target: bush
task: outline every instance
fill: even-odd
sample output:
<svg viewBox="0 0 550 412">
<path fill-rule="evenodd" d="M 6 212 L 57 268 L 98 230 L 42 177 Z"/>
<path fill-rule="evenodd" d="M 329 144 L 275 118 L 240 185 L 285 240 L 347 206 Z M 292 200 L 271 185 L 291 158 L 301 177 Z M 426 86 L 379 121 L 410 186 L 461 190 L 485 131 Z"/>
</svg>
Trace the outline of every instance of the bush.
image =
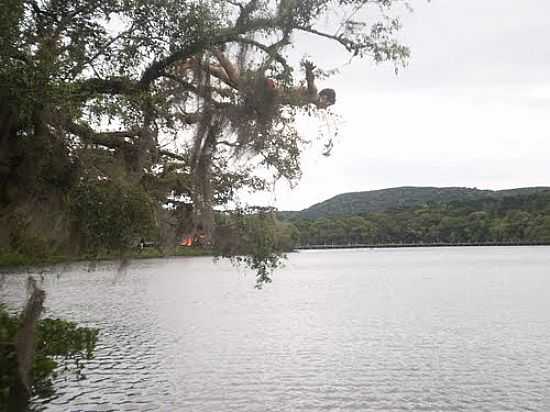
<svg viewBox="0 0 550 412">
<path fill-rule="evenodd" d="M 52 379 L 55 375 L 56 369 L 62 364 L 69 370 L 72 365 L 78 379 L 83 377 L 81 372 L 83 367 L 79 360 L 92 358 L 97 340 L 98 329 L 83 327 L 78 327 L 76 323 L 66 321 L 59 319 L 45 319 L 39 321 L 35 340 L 35 348 L 31 372 L 32 378 L 32 395 L 40 397 L 50 396 L 53 392 L 52 385 Z M 0 411 L 6 411 L 14 395 L 18 377 L 17 364 L 14 341 L 21 322 L 17 315 L 9 313 L 4 306 L 0 305 Z"/>
<path fill-rule="evenodd" d="M 81 250 L 86 253 L 96 254 L 116 251 L 120 252 L 129 249 L 138 240 L 143 237 L 150 239 L 158 237 L 155 215 L 155 204 L 145 191 L 139 186 L 126 185 L 110 180 L 99 180 L 95 181 L 81 182 L 73 192 L 71 197 L 75 220 L 81 242 Z"/>
</svg>

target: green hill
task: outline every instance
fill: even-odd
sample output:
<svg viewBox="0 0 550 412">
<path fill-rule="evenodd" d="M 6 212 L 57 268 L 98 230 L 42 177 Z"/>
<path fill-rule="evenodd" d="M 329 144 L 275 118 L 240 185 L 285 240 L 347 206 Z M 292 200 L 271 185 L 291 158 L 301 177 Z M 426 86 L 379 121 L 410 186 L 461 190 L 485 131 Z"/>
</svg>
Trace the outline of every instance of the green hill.
<svg viewBox="0 0 550 412">
<path fill-rule="evenodd" d="M 453 200 L 456 190 L 431 193 L 438 198 L 410 207 L 390 207 L 385 210 L 358 212 L 354 215 L 323 216 L 317 219 L 305 218 L 298 215 L 290 219 L 288 224 L 297 245 L 410 244 L 480 244 L 495 243 L 504 244 L 521 242 L 550 244 L 550 191 L 542 188 L 520 189 L 492 192 L 468 190 L 460 200 Z M 410 205 L 412 201 L 420 201 L 419 193 L 413 190 L 414 196 L 399 199 L 393 205 Z M 425 195 L 430 195 L 430 190 L 419 192 Z M 384 198 L 378 193 L 377 200 Z M 380 201 L 376 206 L 381 208 Z"/>
<path fill-rule="evenodd" d="M 429 187 L 398 187 L 386 189 L 369 191 L 344 193 L 314 205 L 301 211 L 293 212 L 282 212 L 283 217 L 291 218 L 298 217 L 308 219 L 317 219 L 323 217 L 348 216 L 377 212 L 382 212 L 390 209 L 441 205 L 456 201 L 464 201 L 488 199 L 500 199 L 506 197 L 527 195 L 546 191 L 550 191 L 550 187 L 540 187 L 522 188 L 496 191 L 454 187 L 445 188 Z"/>
</svg>

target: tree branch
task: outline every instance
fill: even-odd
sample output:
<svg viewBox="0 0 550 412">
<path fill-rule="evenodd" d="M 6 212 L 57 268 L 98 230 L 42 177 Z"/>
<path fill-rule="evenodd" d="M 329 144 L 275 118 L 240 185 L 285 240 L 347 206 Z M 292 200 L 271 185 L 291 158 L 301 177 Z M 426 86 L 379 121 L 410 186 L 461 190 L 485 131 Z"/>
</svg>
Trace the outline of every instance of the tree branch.
<svg viewBox="0 0 550 412">
<path fill-rule="evenodd" d="M 251 0 L 245 5 L 247 6 L 240 6 L 241 8 L 241 12 L 239 16 L 236 21 L 235 26 L 239 27 L 243 26 L 252 13 L 257 9 L 258 5 L 258 0 Z"/>
<path fill-rule="evenodd" d="M 101 94 L 118 95 L 127 95 L 137 93 L 139 90 L 136 82 L 122 77 L 114 77 L 109 79 L 93 78 L 87 79 L 77 83 L 77 89 L 79 93 L 91 95 Z"/>
<path fill-rule="evenodd" d="M 211 44 L 207 45 L 205 41 L 196 43 L 183 49 L 181 49 L 162 59 L 154 62 L 144 71 L 139 83 L 140 88 L 144 89 L 148 88 L 153 81 L 161 77 L 166 73 L 166 69 L 171 65 L 179 61 L 182 61 L 195 55 L 198 54 Z M 220 45 L 226 42 L 219 39 L 212 41 L 212 45 Z"/>
<path fill-rule="evenodd" d="M 346 48 L 346 50 L 351 51 L 355 50 L 354 46 L 356 44 L 350 40 L 338 35 L 334 35 L 326 33 L 310 28 L 301 26 L 297 26 L 296 29 L 302 31 L 332 40 L 336 41 Z"/>
<path fill-rule="evenodd" d="M 211 99 L 211 95 L 213 92 L 218 94 L 223 97 L 231 97 L 233 94 L 227 89 L 223 89 L 215 87 L 207 86 L 198 87 L 176 76 L 164 72 L 163 76 L 177 83 L 183 90 L 188 91 L 204 99 L 210 100 L 217 106 L 221 104 L 220 102 Z"/>
<path fill-rule="evenodd" d="M 278 28 L 281 25 L 278 19 L 266 17 L 267 18 L 259 18 L 248 21 L 244 24 L 222 30 L 216 35 L 207 36 L 200 40 L 181 49 L 177 50 L 171 54 L 159 60 L 154 61 L 143 73 L 139 83 L 140 88 L 145 89 L 149 87 L 152 82 L 161 77 L 168 67 L 177 62 L 182 61 L 198 54 L 206 49 L 222 46 L 223 44 L 238 40 L 241 35 L 258 30 L 266 30 Z"/>
<path fill-rule="evenodd" d="M 181 111 L 177 114 L 178 119 L 185 123 L 189 125 L 198 123 L 200 119 L 201 115 L 201 114 L 197 112 L 195 113 L 189 113 Z"/>
<path fill-rule="evenodd" d="M 188 160 L 190 160 L 185 157 L 167 150 L 160 150 L 158 151 L 159 155 L 166 157 L 183 162 L 188 162 Z"/>
<path fill-rule="evenodd" d="M 280 55 L 277 51 L 277 47 L 278 48 L 287 44 L 287 41 L 279 42 L 272 44 L 274 45 L 267 46 L 261 43 L 254 40 L 242 37 L 238 37 L 235 41 L 241 43 L 251 45 L 263 51 L 271 57 L 280 63 L 285 69 L 290 68 L 285 58 Z"/>
<path fill-rule="evenodd" d="M 70 121 L 66 123 L 67 131 L 82 138 L 84 142 L 102 146 L 114 149 L 119 149 L 133 144 L 126 141 L 125 138 L 134 138 L 139 135 L 139 131 L 98 132 L 96 132 L 87 124 L 71 122 Z"/>
</svg>

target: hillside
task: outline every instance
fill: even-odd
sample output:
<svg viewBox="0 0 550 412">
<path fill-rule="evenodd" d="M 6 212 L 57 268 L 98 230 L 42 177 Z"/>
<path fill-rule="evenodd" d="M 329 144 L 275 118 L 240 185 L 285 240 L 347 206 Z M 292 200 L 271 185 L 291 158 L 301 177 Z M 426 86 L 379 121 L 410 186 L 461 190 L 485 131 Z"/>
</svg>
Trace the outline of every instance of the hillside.
<svg viewBox="0 0 550 412">
<path fill-rule="evenodd" d="M 455 201 L 464 201 L 488 199 L 500 199 L 505 197 L 527 195 L 546 191 L 550 191 L 550 187 L 542 187 L 522 188 L 496 191 L 454 187 L 445 188 L 429 187 L 398 187 L 386 189 L 360 192 L 351 192 L 338 195 L 298 212 L 282 212 L 283 217 L 298 217 L 308 219 L 316 219 L 322 217 L 349 216 L 374 212 L 381 212 L 391 209 L 445 204 Z"/>
<path fill-rule="evenodd" d="M 415 207 L 388 209 L 384 211 L 361 214 L 353 216 L 337 216 L 314 219 L 294 218 L 290 225 L 297 245 L 322 245 L 431 244 L 476 244 L 497 243 L 501 244 L 522 243 L 550 244 L 550 191 L 541 192 L 519 191 L 516 190 L 494 193 L 487 197 L 471 200 L 457 200 L 442 204 L 432 203 Z"/>
</svg>

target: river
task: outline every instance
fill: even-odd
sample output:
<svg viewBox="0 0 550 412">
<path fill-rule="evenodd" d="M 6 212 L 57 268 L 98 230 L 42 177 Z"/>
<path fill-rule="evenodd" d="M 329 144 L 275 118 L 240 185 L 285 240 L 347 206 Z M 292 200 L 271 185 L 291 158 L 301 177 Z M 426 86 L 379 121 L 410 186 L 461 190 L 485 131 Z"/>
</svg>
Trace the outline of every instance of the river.
<svg viewBox="0 0 550 412">
<path fill-rule="evenodd" d="M 461 411 L 550 411 L 550 247 L 492 247 L 307 251 L 290 254 L 285 267 L 275 273 L 273 283 L 260 290 L 254 289 L 254 275 L 223 261 L 215 264 L 211 258 L 175 258 L 134 261 L 118 271 L 116 263 L 103 263 L 92 270 L 83 264 L 60 265 L 40 275 L 47 294 L 47 316 L 58 317 L 101 328 L 96 356 L 85 368 L 86 379 L 79 381 L 61 376 L 56 381 L 57 395 L 46 402 L 35 401 L 36 409 L 50 411 L 301 411 Z M 24 279 L 29 273 L 3 275 L 0 300 L 18 308 L 24 300 Z"/>
</svg>

